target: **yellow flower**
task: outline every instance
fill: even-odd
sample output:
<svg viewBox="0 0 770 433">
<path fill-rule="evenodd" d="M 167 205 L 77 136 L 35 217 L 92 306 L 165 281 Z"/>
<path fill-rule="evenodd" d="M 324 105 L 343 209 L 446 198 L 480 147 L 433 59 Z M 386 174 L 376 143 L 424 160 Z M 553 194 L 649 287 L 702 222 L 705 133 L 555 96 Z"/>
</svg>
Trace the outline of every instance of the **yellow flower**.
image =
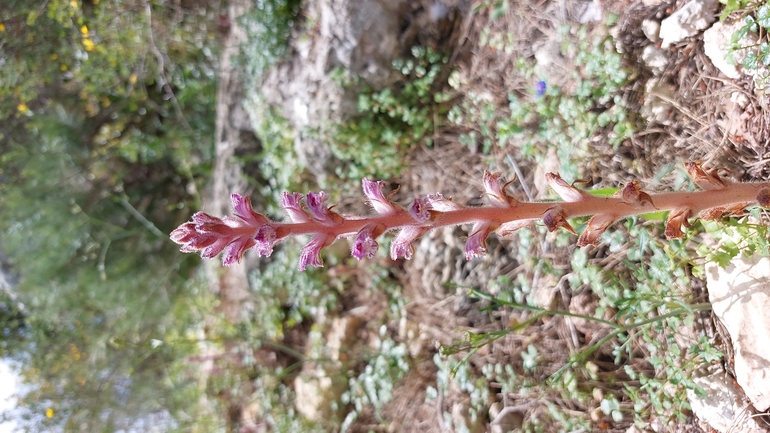
<svg viewBox="0 0 770 433">
<path fill-rule="evenodd" d="M 48 408 L 46 411 L 46 417 L 50 419 L 51 418 L 54 416 L 54 410 L 52 408 Z"/>
<path fill-rule="evenodd" d="M 137 75 L 134 73 L 132 73 L 129 77 L 129 83 L 133 85 L 134 84 L 137 82 Z"/>
<path fill-rule="evenodd" d="M 58 59 L 58 54 L 55 53 L 50 56 L 51 61 L 52 60 L 54 60 Z"/>
<path fill-rule="evenodd" d="M 0 23 L 0 32 L 4 32 L 5 30 L 5 25 L 2 23 Z"/>
<path fill-rule="evenodd" d="M 84 38 L 87 38 L 89 33 L 88 29 L 86 25 L 82 25 L 80 31 Z"/>
<path fill-rule="evenodd" d="M 67 71 L 68 69 L 67 65 L 62 64 L 60 67 L 60 70 L 63 71 Z"/>
<path fill-rule="evenodd" d="M 72 7 L 76 9 L 79 7 L 77 0 L 70 0 L 70 2 L 69 2 Z"/>
<path fill-rule="evenodd" d="M 93 50 L 95 46 L 94 42 L 92 41 L 88 38 L 84 38 L 83 40 L 83 44 L 87 52 L 88 50 L 89 52 Z"/>
<path fill-rule="evenodd" d="M 22 102 L 17 105 L 17 111 L 22 113 L 26 113 L 29 109 L 27 105 L 23 102 Z"/>
</svg>

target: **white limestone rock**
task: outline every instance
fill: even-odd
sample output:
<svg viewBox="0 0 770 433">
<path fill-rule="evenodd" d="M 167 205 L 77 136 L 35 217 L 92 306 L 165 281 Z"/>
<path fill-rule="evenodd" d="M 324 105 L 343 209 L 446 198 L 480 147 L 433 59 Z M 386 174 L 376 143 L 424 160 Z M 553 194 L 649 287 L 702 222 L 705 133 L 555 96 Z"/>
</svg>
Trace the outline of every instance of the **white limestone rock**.
<svg viewBox="0 0 770 433">
<path fill-rule="evenodd" d="M 702 398 L 696 396 L 694 391 L 688 390 L 687 395 L 694 413 L 703 422 L 708 423 L 711 428 L 721 433 L 759 433 L 766 432 L 753 419 L 749 418 L 750 411 L 741 394 L 732 381 L 724 372 L 719 372 L 701 377 L 694 377 L 693 381 L 705 391 L 707 395 Z"/>
<path fill-rule="evenodd" d="M 683 7 L 661 22 L 660 33 L 660 38 L 662 39 L 661 48 L 668 49 L 671 45 L 679 42 L 689 37 L 694 36 L 711 25 L 716 20 L 716 10 L 718 6 L 718 0 L 692 0 Z"/>
<path fill-rule="evenodd" d="M 659 34 L 661 25 L 658 21 L 650 19 L 645 19 L 642 23 L 642 28 L 643 32 L 648 39 L 652 42 L 657 42 L 660 38 Z"/>
<path fill-rule="evenodd" d="M 735 50 L 732 54 L 732 59 L 729 58 L 732 35 L 743 25 L 740 21 L 732 24 L 726 24 L 721 22 L 717 22 L 710 28 L 704 32 L 704 51 L 714 65 L 725 75 L 730 78 L 736 79 L 741 77 L 742 62 L 746 54 L 746 50 Z M 753 33 L 749 33 L 738 42 L 740 47 L 747 47 L 757 45 L 757 35 Z"/>
<path fill-rule="evenodd" d="M 650 122 L 655 122 L 667 125 L 672 124 L 671 113 L 672 106 L 666 99 L 673 99 L 674 95 L 671 86 L 657 78 L 652 78 L 645 84 L 645 91 L 644 104 L 641 108 L 640 113 Z"/>
<path fill-rule="evenodd" d="M 669 59 L 666 51 L 657 48 L 653 45 L 649 45 L 643 50 L 642 59 L 646 67 L 650 69 L 656 77 L 657 76 L 661 75 L 665 70 L 669 63 Z"/>
<path fill-rule="evenodd" d="M 734 348 L 734 367 L 737 381 L 758 411 L 766 411 L 770 406 L 770 329 L 770 258 L 764 258 L 757 255 L 750 257 L 736 256 L 725 269 L 714 263 L 706 264 L 707 286 L 714 313 L 722 322 L 728 331 Z"/>
</svg>

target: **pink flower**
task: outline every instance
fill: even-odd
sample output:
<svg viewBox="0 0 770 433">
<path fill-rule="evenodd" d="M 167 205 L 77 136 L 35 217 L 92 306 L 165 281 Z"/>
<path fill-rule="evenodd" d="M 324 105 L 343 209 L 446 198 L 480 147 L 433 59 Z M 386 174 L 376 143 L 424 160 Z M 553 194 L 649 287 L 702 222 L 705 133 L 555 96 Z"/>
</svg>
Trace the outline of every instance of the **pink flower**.
<svg viewBox="0 0 770 433">
<path fill-rule="evenodd" d="M 235 214 L 252 227 L 258 227 L 269 222 L 264 216 L 255 212 L 252 207 L 250 196 L 242 196 L 238 194 L 231 194 L 231 203 Z"/>
<path fill-rule="evenodd" d="M 431 205 L 428 199 L 424 198 L 415 198 L 412 204 L 408 209 L 409 213 L 416 222 L 421 223 L 429 220 L 431 216 L 430 211 Z"/>
<path fill-rule="evenodd" d="M 274 246 L 277 241 L 276 229 L 270 225 L 265 225 L 259 229 L 254 237 L 255 244 L 254 248 L 258 255 L 264 257 L 268 257 L 272 254 Z"/>
<path fill-rule="evenodd" d="M 508 184 L 501 184 L 500 180 L 501 174 L 499 173 L 491 173 L 485 169 L 483 176 L 483 182 L 486 194 L 488 195 L 493 206 L 500 208 L 505 208 L 514 206 L 518 203 L 513 197 L 509 196 L 505 190 Z"/>
<path fill-rule="evenodd" d="M 391 243 L 390 255 L 393 261 L 401 257 L 405 258 L 406 260 L 410 260 L 412 257 L 414 252 L 414 248 L 412 244 L 418 237 L 422 236 L 427 229 L 414 226 L 404 226 L 399 232 Z"/>
<path fill-rule="evenodd" d="M 225 249 L 225 251 L 222 257 L 222 262 L 224 266 L 229 266 L 236 263 L 240 263 L 246 250 L 247 250 L 256 244 L 253 239 L 245 237 L 239 237 L 232 241 Z"/>
<path fill-rule="evenodd" d="M 281 195 L 281 206 L 285 211 L 294 223 L 303 223 L 309 221 L 309 217 L 306 211 L 301 206 L 301 201 L 305 195 L 295 192 L 290 193 L 284 191 Z"/>
<path fill-rule="evenodd" d="M 475 223 L 471 234 L 466 242 L 465 249 L 465 255 L 467 260 L 471 260 L 475 257 L 479 257 L 486 253 L 486 239 L 495 228 L 489 221 L 479 221 Z"/>
<path fill-rule="evenodd" d="M 203 258 L 213 258 L 223 250 L 228 244 L 232 242 L 235 235 L 233 228 L 226 224 L 224 220 L 213 217 L 203 212 L 198 212 L 191 217 L 192 221 L 183 224 L 170 233 L 170 239 L 181 246 L 180 250 L 183 252 L 199 252 Z"/>
<path fill-rule="evenodd" d="M 362 186 L 364 193 L 369 200 L 371 205 L 379 215 L 389 215 L 395 213 L 398 209 L 383 193 L 383 188 L 387 183 L 383 181 L 372 181 L 365 178 L 362 181 Z"/>
<path fill-rule="evenodd" d="M 351 253 L 353 257 L 359 260 L 365 257 L 370 259 L 374 257 L 378 249 L 378 244 L 375 239 L 377 237 L 384 231 L 382 226 L 372 223 L 363 227 L 359 232 L 354 242 Z"/>
<path fill-rule="evenodd" d="M 496 233 L 500 236 L 507 236 L 524 227 L 530 224 L 532 220 L 516 220 L 503 223 L 497 228 Z"/>
<path fill-rule="evenodd" d="M 319 222 L 332 223 L 333 221 L 330 214 L 329 209 L 325 204 L 328 199 L 328 195 L 323 191 L 316 194 L 311 192 L 307 194 L 306 201 L 307 206 L 313 218 Z"/>
<path fill-rule="evenodd" d="M 308 265 L 318 268 L 323 267 L 323 262 L 320 256 L 321 250 L 332 243 L 335 238 L 324 233 L 317 233 L 303 249 L 299 262 L 299 271 L 304 271 Z"/>
</svg>

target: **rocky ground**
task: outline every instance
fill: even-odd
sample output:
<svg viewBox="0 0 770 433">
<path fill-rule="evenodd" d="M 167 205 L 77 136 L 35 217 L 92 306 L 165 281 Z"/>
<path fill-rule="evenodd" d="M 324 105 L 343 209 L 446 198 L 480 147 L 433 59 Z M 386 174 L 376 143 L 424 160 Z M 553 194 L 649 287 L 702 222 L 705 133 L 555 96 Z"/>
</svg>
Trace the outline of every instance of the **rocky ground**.
<svg viewBox="0 0 770 433">
<path fill-rule="evenodd" d="M 467 0 L 379 1 L 312 0 L 302 3 L 304 18 L 315 23 L 294 35 L 289 59 L 269 71 L 260 90 L 265 100 L 279 108 L 296 131 L 314 130 L 354 114 L 356 90 L 336 87 L 329 72 L 340 66 L 377 89 L 399 83 L 390 63 L 418 44 L 446 52 L 460 85 L 452 96 L 458 100 L 472 94 L 488 101 L 496 113 L 510 111 L 508 94 L 531 94 L 532 78 L 521 75 L 516 65 L 522 58 L 530 62 L 549 87 L 570 88 L 575 53 L 562 48 L 577 39 L 575 30 L 582 25 L 590 35 L 608 33 L 631 76 L 622 97 L 645 126 L 616 148 L 609 143 L 610 129 L 592 143 L 591 153 L 581 155 L 580 174 L 598 185 L 619 185 L 634 179 L 650 184 L 665 165 L 692 159 L 723 168 L 736 180 L 766 179 L 770 174 L 764 70 L 745 71 L 729 64 L 724 46 L 736 26 L 718 21 L 721 6 L 716 0 L 562 1 L 511 2 L 495 17 L 495 8 Z M 387 326 L 384 333 L 407 346 L 412 365 L 380 413 L 362 412 L 352 430 L 453 431 L 463 424 L 473 431 L 501 431 L 519 426 L 526 419 L 547 417 L 550 403 L 575 416 L 587 418 L 603 431 L 642 431 L 636 426 L 607 417 L 588 405 L 574 405 L 557 394 L 528 395 L 501 391 L 500 384 L 491 383 L 480 416 L 471 414 L 475 396 L 468 387 L 439 385 L 443 373 L 434 360 L 439 346 L 450 347 L 470 333 L 496 331 L 528 319 L 525 312 L 508 309 L 490 314 L 479 309 L 484 305 L 466 294 L 465 287 L 493 291 L 500 276 L 528 280 L 540 305 L 593 315 L 597 299 L 532 264 L 529 255 L 547 258 L 552 267 L 568 269 L 573 249 L 556 244 L 553 237 L 535 236 L 524 250 L 519 237 L 490 242 L 488 256 L 468 262 L 463 256 L 463 229 L 434 230 L 417 243 L 414 260 L 389 267 L 404 299 L 400 321 Z M 695 379 L 708 393 L 708 397 L 689 395 L 692 409 L 672 425 L 650 418 L 649 431 L 767 431 L 770 418 L 762 415 L 770 408 L 768 351 L 761 344 L 768 340 L 767 306 L 770 291 L 767 259 L 739 258 L 725 268 L 707 267 L 706 281 L 696 280 L 691 289 L 693 299 L 712 302 L 714 315 L 705 314 L 681 341 L 685 345 L 702 334 L 720 343 L 727 361 L 705 366 Z M 433 146 L 417 145 L 410 151 L 407 167 L 395 181 L 408 196 L 441 192 L 461 203 L 479 203 L 481 171 L 491 168 L 519 178 L 511 187 L 523 196 L 543 199 L 548 192 L 541 179 L 546 171 L 559 171 L 558 154 L 547 153 L 536 163 L 523 157 L 515 144 L 494 146 L 485 154 L 459 142 L 470 126 L 456 123 L 438 126 L 432 136 Z M 344 309 L 324 321 L 324 338 L 331 350 L 332 366 L 306 363 L 292 384 L 297 396 L 297 411 L 310 419 L 329 420 L 332 400 L 338 400 L 344 386 L 332 381 L 328 369 L 342 367 L 346 355 L 372 343 L 382 331 L 366 326 L 387 314 L 388 304 L 385 294 L 372 294 L 369 264 L 352 269 L 335 268 L 331 272 L 355 274 L 345 294 Z M 570 360 L 568 356 L 591 335 L 606 331 L 592 323 L 554 319 L 537 322 L 524 333 L 513 333 L 482 348 L 467 363 L 469 372 L 479 374 L 487 365 L 502 364 L 521 372 L 528 346 L 543 354 L 535 380 L 544 380 Z M 250 97 L 235 69 L 225 62 L 223 80 L 220 84 L 216 172 L 208 210 L 225 215 L 230 192 L 249 190 L 242 165 L 233 163 L 233 156 L 246 154 L 259 145 L 241 101 Z M 250 299 L 247 274 L 261 264 L 252 258 L 239 266 L 211 271 L 213 288 L 220 296 L 222 313 L 233 322 Z M 295 149 L 309 173 L 324 185 L 337 163 L 317 134 L 296 136 Z M 244 432 L 264 426 L 243 404 L 231 401 Z M 593 359 L 601 378 L 619 374 L 607 353 Z M 227 46 L 235 53 L 245 37 L 234 24 Z M 233 0 L 229 13 L 236 18 L 246 5 Z M 611 266 L 612 256 L 601 258 L 602 251 L 591 251 L 597 261 Z M 618 24 L 609 28 L 601 24 L 615 13 Z M 594 388 L 613 394 L 611 383 Z M 305 352 L 299 336 L 296 351 Z"/>
</svg>

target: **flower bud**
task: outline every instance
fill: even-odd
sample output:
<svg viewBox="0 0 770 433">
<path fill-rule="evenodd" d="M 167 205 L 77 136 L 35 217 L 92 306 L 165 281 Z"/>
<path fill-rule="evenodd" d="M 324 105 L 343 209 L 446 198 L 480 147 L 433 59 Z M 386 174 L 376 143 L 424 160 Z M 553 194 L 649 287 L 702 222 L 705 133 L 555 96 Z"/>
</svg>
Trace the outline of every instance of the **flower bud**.
<svg viewBox="0 0 770 433">
<path fill-rule="evenodd" d="M 546 179 L 550 187 L 566 202 L 577 202 L 581 201 L 587 197 L 586 193 L 571 185 L 564 181 L 559 174 L 551 173 L 546 173 Z"/>
</svg>

